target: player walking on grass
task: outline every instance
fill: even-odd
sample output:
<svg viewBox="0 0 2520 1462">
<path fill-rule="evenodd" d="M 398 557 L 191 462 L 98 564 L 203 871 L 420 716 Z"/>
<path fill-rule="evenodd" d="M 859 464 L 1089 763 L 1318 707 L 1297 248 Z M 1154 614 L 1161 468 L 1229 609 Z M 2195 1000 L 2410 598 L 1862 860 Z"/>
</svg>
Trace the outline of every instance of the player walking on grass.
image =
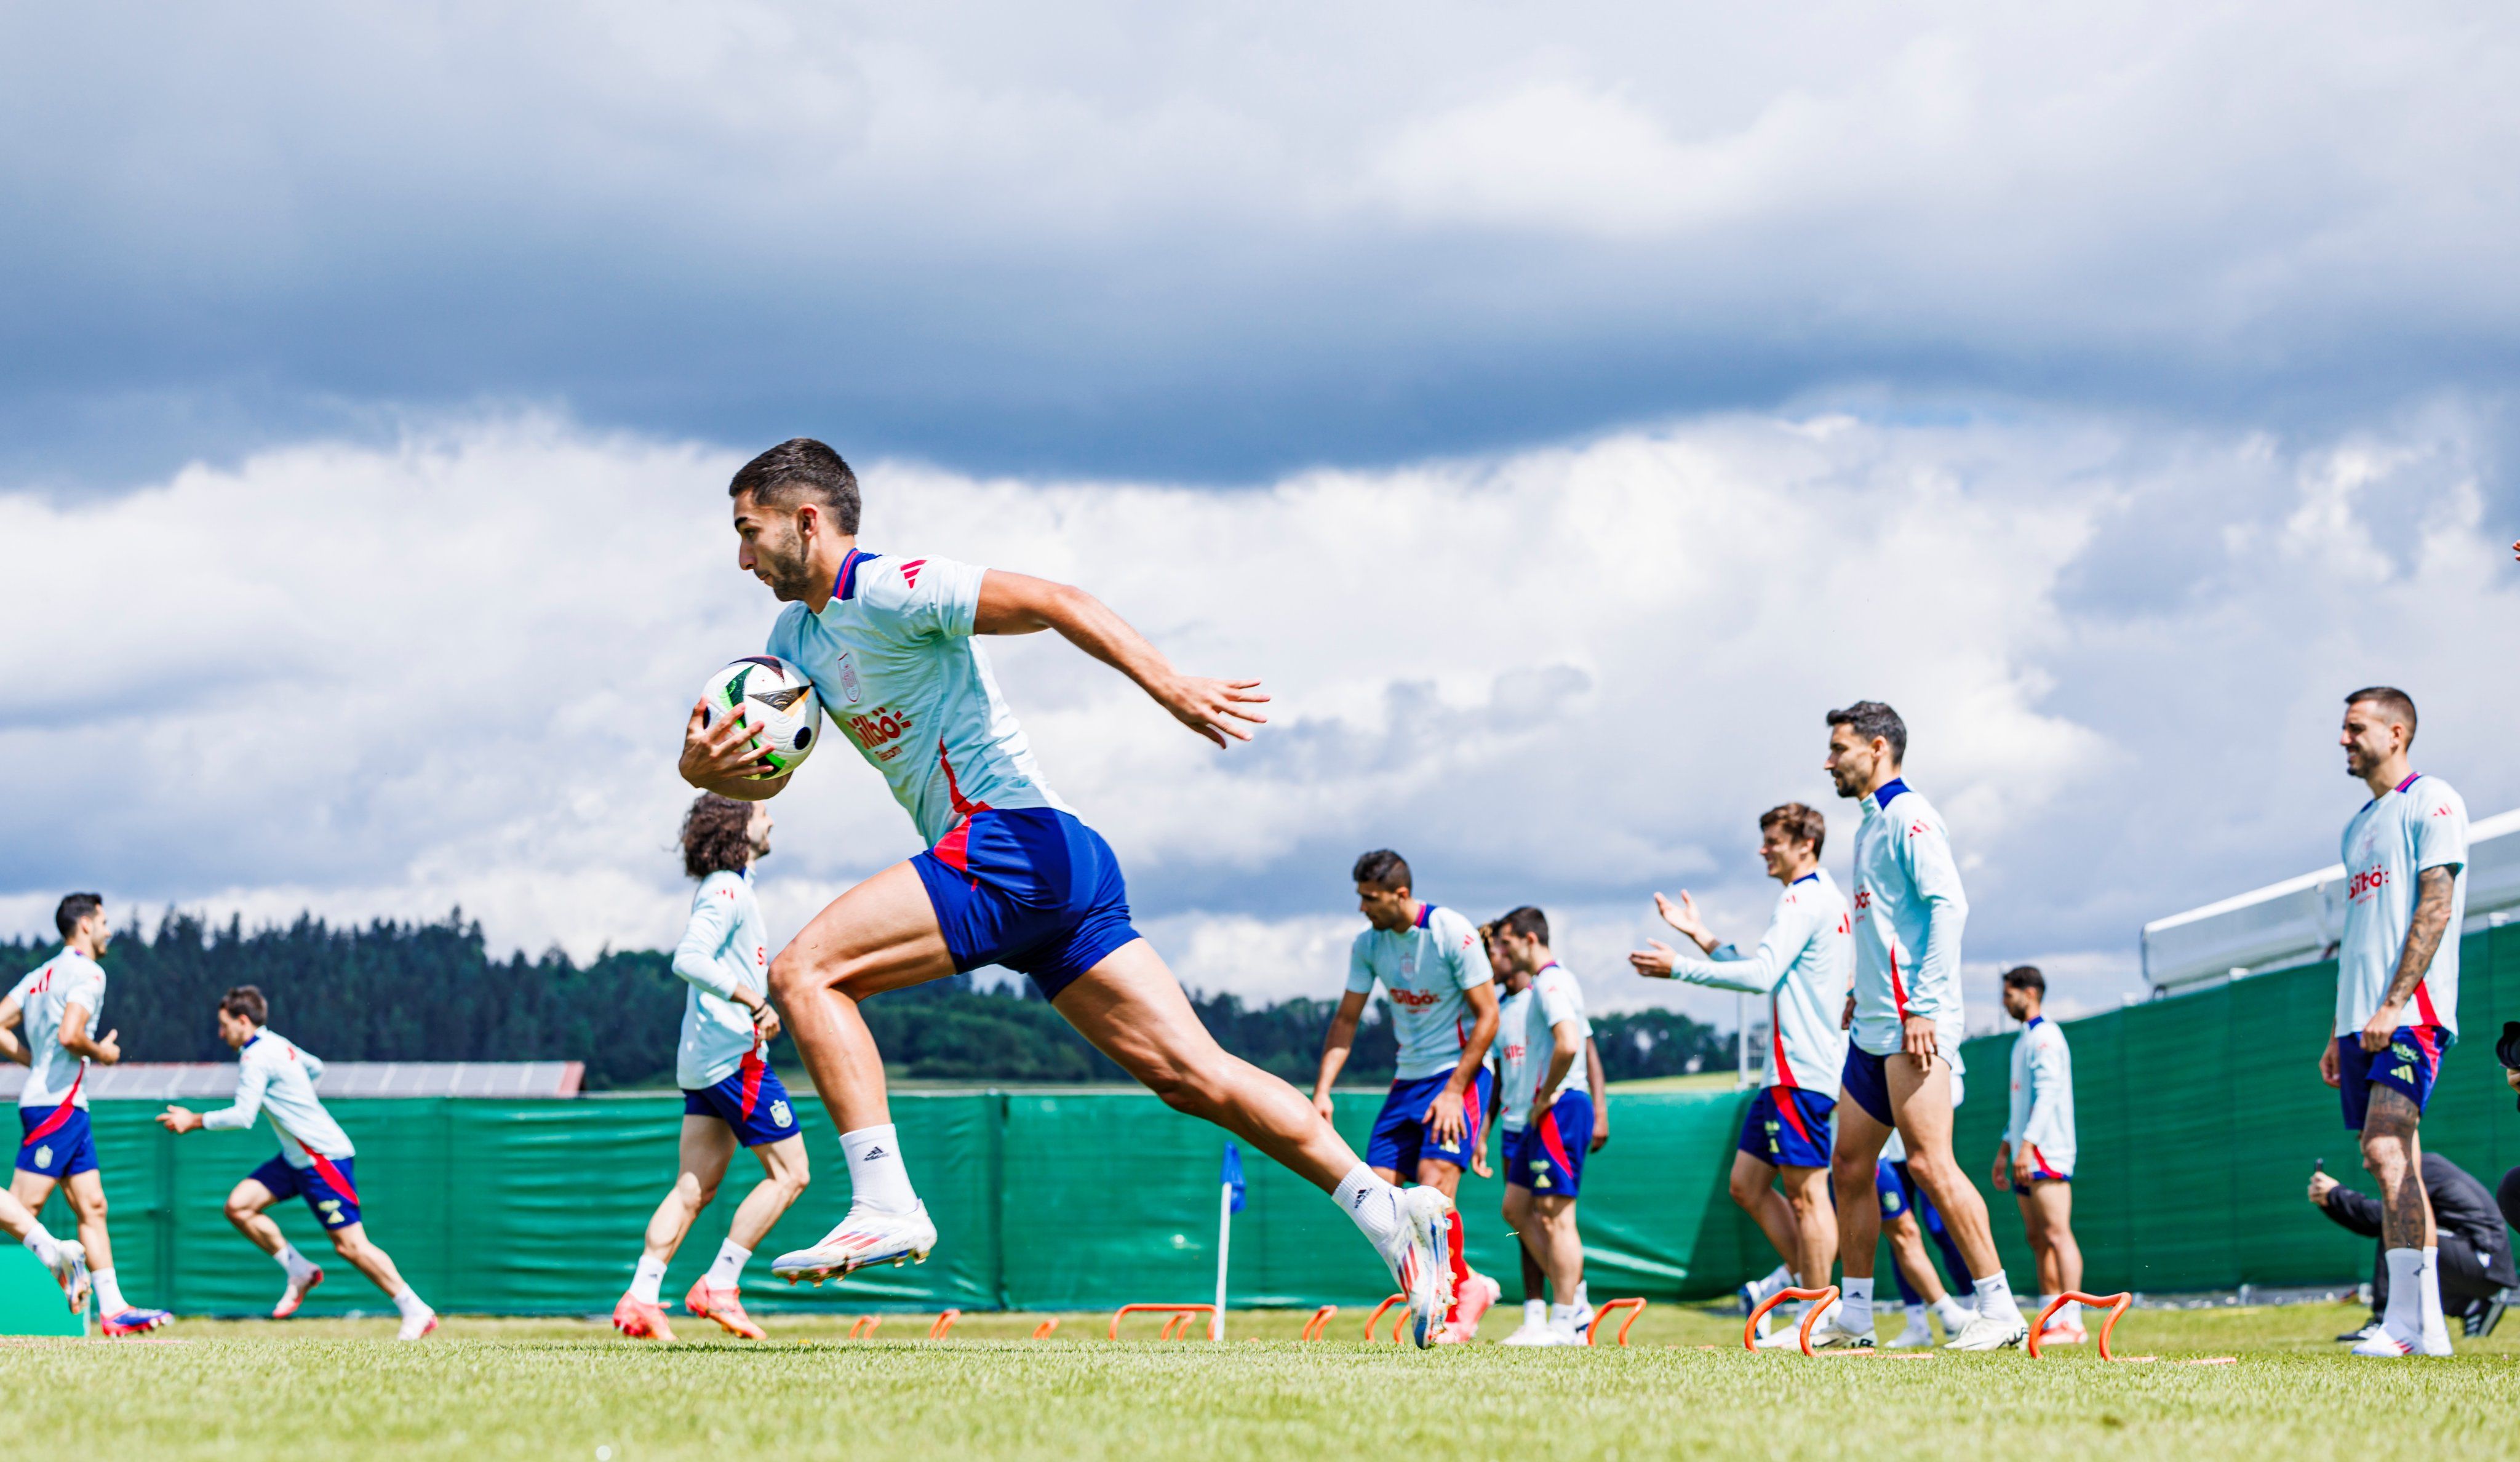
<svg viewBox="0 0 2520 1462">
<path fill-rule="evenodd" d="M 1449 1200 L 1432 1188 L 1402 1190 L 1372 1172 L 1295 1089 L 1219 1048 L 1158 954 L 1130 926 L 1124 880 L 1112 850 L 1050 790 L 974 637 L 1052 630 L 1127 676 L 1176 719 L 1222 748 L 1263 720 L 1258 683 L 1185 676 L 1100 601 L 1074 587 L 938 558 L 879 556 L 857 545 L 860 494 L 853 471 L 827 445 L 799 437 L 761 454 L 729 486 L 740 563 L 787 603 L 767 646 L 813 680 L 818 697 L 913 818 L 929 849 L 871 877 L 830 904 L 771 962 L 771 992 L 841 1137 L 853 1193 L 850 1214 L 817 1245 L 776 1259 L 772 1272 L 792 1281 L 926 1256 L 936 1233 L 913 1188 L 888 1111 L 882 1060 L 857 1005 L 868 997 L 993 963 L 1022 972 L 1086 1038 L 1177 1109 L 1226 1126 L 1328 1193 L 1365 1234 L 1409 1296 L 1417 1344 L 1432 1345 L 1451 1301 Z M 742 800 L 764 800 L 782 790 L 738 715 L 710 727 L 704 703 L 690 714 L 679 770 L 692 785 Z"/>
<path fill-rule="evenodd" d="M 2061 1029 L 2043 1015 L 2045 979 L 2036 967 L 2020 966 L 2002 975 L 2002 998 L 2007 1014 L 2024 1023 L 2011 1054 L 2009 1114 L 2005 1136 L 1994 1164 L 1993 1184 L 2015 1193 L 2039 1274 L 2042 1311 L 2061 1294 L 2082 1289 L 2083 1261 L 2071 1225 L 2072 1179 L 2077 1156 L 2070 1051 Z M 2042 1345 L 2083 1343 L 2089 1339 L 2077 1303 L 2061 1306 L 2041 1336 Z"/>
<path fill-rule="evenodd" d="M 2340 1090 L 2345 1125 L 2360 1133 L 2364 1163 L 2380 1189 L 2384 1249 L 2391 1284 L 2383 1325 L 2352 1348 L 2353 1355 L 2372 1357 L 2453 1353 L 2440 1299 L 2435 1227 L 2420 1176 L 2418 1127 L 2446 1047 L 2456 1038 L 2460 933 L 2466 896 L 2467 814 L 2459 795 L 2440 778 L 2415 772 L 2408 758 L 2418 720 L 2411 698 L 2392 687 L 2369 687 L 2348 696 L 2341 737 L 2349 772 L 2368 785 L 2373 797 L 2350 819 L 2341 842 L 2348 895 L 2340 943 L 2334 1040 L 2320 1054 L 2320 1077 Z"/>
<path fill-rule="evenodd" d="M 1360 856 L 1351 873 L 1369 928 L 1355 936 L 1345 989 L 1326 1036 L 1312 1102 L 1326 1123 L 1334 1118 L 1332 1089 L 1347 1060 L 1363 1010 L 1378 981 L 1386 992 L 1398 1046 L 1394 1079 L 1372 1130 L 1366 1162 L 1383 1182 L 1415 1181 L 1455 1200 L 1462 1171 L 1482 1146 L 1495 1093 L 1485 1060 L 1500 1024 L 1491 967 L 1477 931 L 1457 911 L 1416 899 L 1409 865 L 1397 852 L 1381 848 Z M 1453 1344 L 1474 1337 L 1481 1317 L 1502 1292 L 1496 1280 L 1467 1270 L 1459 1210 L 1448 1212 L 1448 1250 L 1455 1300 L 1440 1340 Z"/>
<path fill-rule="evenodd" d="M 0 1032 L 23 1028 L 22 1043 L 13 1035 L 7 1055 L 30 1068 L 19 1101 L 22 1134 L 10 1188 L 11 1197 L 34 1219 L 57 1186 L 65 1190 L 108 1338 L 145 1333 L 168 1322 L 167 1312 L 129 1305 L 119 1289 L 107 1223 L 107 1204 L 92 1135 L 84 1078 L 90 1061 L 109 1066 L 119 1062 L 118 1031 L 93 1038 L 108 981 L 99 963 L 112 937 L 100 894 L 72 892 L 57 905 L 56 924 L 66 947 L 22 978 L 0 1002 Z"/>
<path fill-rule="evenodd" d="M 762 1240 L 809 1183 L 808 1157 L 786 1088 L 764 1055 L 782 1027 L 766 996 L 769 955 L 752 881 L 753 865 L 768 852 L 773 821 L 767 805 L 702 793 L 688 811 L 681 834 L 685 872 L 699 883 L 671 968 L 689 985 L 677 1052 L 677 1082 L 685 1097 L 677 1180 L 651 1219 L 630 1289 L 615 1305 L 613 1325 L 630 1338 L 675 1340 L 659 1298 L 664 1272 L 699 1211 L 713 1200 L 739 1144 L 753 1151 L 765 1174 L 740 1206 L 711 1266 L 685 1295 L 685 1309 L 745 1339 L 767 1338 L 741 1305 L 741 1272 Z"/>
<path fill-rule="evenodd" d="M 1770 1002 L 1770 1044 L 1766 1083 L 1747 1111 L 1731 1170 L 1730 1195 L 1759 1225 L 1804 1288 L 1826 1286 L 1837 1255 L 1836 1219 L 1828 1194 L 1829 1146 L 1836 1081 L 1845 1062 L 1845 1038 L 1839 1019 L 1852 966 L 1852 929 L 1847 901 L 1819 860 L 1827 830 L 1823 816 L 1805 804 L 1788 801 L 1762 814 L 1760 853 L 1769 875 L 1783 886 L 1767 929 L 1751 956 L 1720 941 L 1704 924 L 1687 889 L 1677 904 L 1657 892 L 1656 907 L 1667 923 L 1711 957 L 1700 960 L 1654 939 L 1629 959 L 1640 975 L 1766 996 Z"/>
<path fill-rule="evenodd" d="M 1908 731 L 1891 707 L 1869 700 L 1827 714 L 1830 747 L 1824 763 L 1841 797 L 1863 800 L 1854 854 L 1855 982 L 1845 1017 L 1851 1027 L 1832 1159 L 1843 1278 L 1841 1306 L 1814 1326 L 1813 1344 L 1871 1348 L 1873 1271 L 1880 1220 L 1876 1190 L 1878 1157 L 1892 1129 L 1904 1136 L 1911 1174 L 1940 1211 L 1975 1279 L 1975 1316 L 1947 1347 L 1978 1351 L 2020 1345 L 2028 1331 L 1996 1255 L 1986 1203 L 1957 1164 L 1952 1151 L 1953 1094 L 1964 1023 L 1958 977 L 1966 904 L 1944 824 L 1933 807 L 1900 779 Z"/>
<path fill-rule="evenodd" d="M 1596 1100 L 1576 1079 L 1592 1034 L 1578 982 L 1551 952 L 1547 918 L 1537 907 L 1522 906 L 1497 920 L 1491 937 L 1508 961 L 1529 974 L 1531 995 L 1525 1011 L 1525 1085 L 1511 1100 L 1525 1118 L 1522 1132 L 1506 1154 L 1504 1210 L 1508 1222 L 1544 1270 L 1552 1293 L 1547 1338 L 1526 1344 L 1582 1345 L 1595 1316 L 1583 1281 L 1583 1250 L 1575 1210 L 1587 1158 L 1593 1148 Z"/>
<path fill-rule="evenodd" d="M 418 1341 L 437 1329 L 437 1316 L 402 1278 L 388 1254 L 366 1237 L 355 1180 L 355 1149 L 313 1090 L 323 1062 L 267 1028 L 268 1004 L 258 986 L 232 987 L 221 997 L 216 1016 L 219 1038 L 240 1053 L 238 1092 L 230 1108 L 202 1115 L 172 1104 L 156 1119 L 170 1132 L 249 1129 L 259 1117 L 267 1118 L 279 1140 L 279 1154 L 259 1166 L 231 1192 L 224 1209 L 231 1223 L 283 1267 L 287 1281 L 271 1317 L 288 1318 L 326 1276 L 291 1245 L 266 1210 L 289 1197 L 300 1197 L 330 1239 L 336 1252 L 390 1298 L 400 1316 L 399 1341 Z"/>
</svg>

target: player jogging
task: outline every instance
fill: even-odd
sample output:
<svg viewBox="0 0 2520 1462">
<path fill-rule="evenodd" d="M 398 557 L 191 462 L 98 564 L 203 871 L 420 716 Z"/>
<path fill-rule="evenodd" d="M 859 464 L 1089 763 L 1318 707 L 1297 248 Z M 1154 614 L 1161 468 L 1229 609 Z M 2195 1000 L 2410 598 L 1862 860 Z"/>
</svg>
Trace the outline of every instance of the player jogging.
<svg viewBox="0 0 2520 1462">
<path fill-rule="evenodd" d="M 2061 1029 L 2043 1014 L 2045 979 L 2036 967 L 2022 965 L 2003 974 L 2001 992 L 2007 1014 L 2024 1024 L 2011 1052 L 2009 1116 L 2003 1143 L 1999 1148 L 1993 1175 L 1996 1188 L 2014 1191 L 2037 1266 L 2042 1312 L 2062 1294 L 2082 1289 L 2083 1261 L 2071 1225 L 2072 1179 L 2077 1156 L 2070 1051 Z M 2090 1339 L 2080 1319 L 2080 1304 L 2061 1305 L 2041 1337 L 2041 1344 L 2080 1344 Z"/>
<path fill-rule="evenodd" d="M 1456 1198 L 1462 1171 L 1482 1146 L 1495 1092 L 1484 1062 L 1500 1023 L 1490 963 L 1477 931 L 1459 912 L 1415 898 L 1409 864 L 1390 848 L 1361 855 L 1351 874 L 1369 927 L 1354 937 L 1345 988 L 1325 1039 L 1312 1102 L 1326 1122 L 1334 1115 L 1332 1088 L 1347 1060 L 1363 1010 L 1378 981 L 1384 988 L 1398 1048 L 1393 1082 L 1372 1129 L 1366 1162 L 1388 1184 L 1407 1179 Z M 1480 1318 L 1502 1291 L 1497 1281 L 1468 1271 L 1458 1207 L 1448 1214 L 1449 1255 L 1455 1301 L 1439 1340 L 1453 1344 L 1474 1337 Z"/>
<path fill-rule="evenodd" d="M 271 1317 L 286 1318 L 297 1311 L 306 1294 L 323 1281 L 325 1273 L 293 1248 L 265 1211 L 291 1196 L 302 1199 L 340 1256 L 390 1298 L 400 1316 L 399 1341 L 420 1341 L 437 1328 L 437 1316 L 402 1278 L 388 1254 L 367 1238 L 355 1179 L 355 1149 L 313 1089 L 323 1062 L 267 1028 L 268 1003 L 258 986 L 232 987 L 221 997 L 216 1016 L 219 1037 L 240 1054 L 237 1097 L 229 1108 L 205 1114 L 171 1105 L 156 1119 L 170 1132 L 250 1129 L 258 1116 L 269 1119 L 281 1151 L 239 1183 L 225 1202 L 226 1216 L 242 1233 L 283 1266 L 287 1278 Z"/>
<path fill-rule="evenodd" d="M 1530 974 L 1531 997 L 1525 1012 L 1525 1085 L 1511 1099 L 1525 1117 L 1519 1140 L 1507 1152 L 1505 1209 L 1508 1221 L 1542 1266 L 1551 1287 L 1548 1345 L 1584 1345 L 1594 1316 L 1583 1280 L 1583 1250 L 1575 1210 L 1594 1132 L 1595 1101 L 1576 1080 L 1592 1033 L 1577 982 L 1550 951 L 1548 920 L 1539 908 L 1523 905 L 1496 921 L 1493 937 L 1506 959 Z"/>
<path fill-rule="evenodd" d="M 1435 1189 L 1401 1190 L 1374 1174 L 1292 1086 L 1225 1052 L 1206 1031 L 1165 963 L 1130 925 L 1124 879 L 1111 849 L 1048 788 L 974 636 L 1053 630 L 1128 677 L 1183 724 L 1223 748 L 1262 720 L 1257 683 L 1185 676 L 1105 606 L 1075 587 L 938 558 L 878 555 L 858 546 L 860 494 L 853 471 L 826 444 L 798 437 L 759 455 L 729 485 L 740 563 L 787 603 L 767 647 L 813 680 L 819 700 L 910 814 L 929 848 L 869 878 L 827 906 L 771 963 L 771 992 L 841 1137 L 852 1188 L 851 1211 L 822 1242 L 773 1261 L 781 1278 L 819 1280 L 868 1264 L 924 1258 L 936 1236 L 911 1182 L 888 1109 L 881 1058 L 857 1003 L 878 994 L 995 963 L 1022 972 L 1081 1034 L 1176 1109 L 1222 1124 L 1330 1194 L 1375 1248 L 1410 1300 L 1416 1343 L 1432 1345 L 1452 1297 L 1447 1199 Z M 768 775 L 742 716 L 709 725 L 703 703 L 690 713 L 679 771 L 694 786 L 747 801 L 775 797 L 787 777 Z"/>
<path fill-rule="evenodd" d="M 630 1289 L 616 1303 L 612 1325 L 629 1337 L 675 1340 L 659 1298 L 665 1271 L 699 1211 L 712 1201 L 739 1145 L 753 1151 L 765 1174 L 740 1206 L 714 1260 L 685 1296 L 685 1308 L 744 1339 L 767 1338 L 741 1305 L 741 1271 L 768 1233 L 809 1183 L 808 1157 L 784 1085 L 763 1055 L 781 1028 L 767 998 L 769 954 L 752 883 L 753 864 L 768 852 L 772 819 L 768 807 L 704 793 L 689 808 L 680 834 L 686 874 L 698 881 L 685 932 L 673 955 L 672 970 L 689 985 L 677 1050 L 677 1084 L 684 1096 L 677 1180 L 651 1219 Z"/>
<path fill-rule="evenodd" d="M 1804 1288 L 1827 1285 L 1837 1252 L 1836 1220 L 1827 1190 L 1831 1119 L 1846 1045 L 1839 1020 L 1853 959 L 1848 903 L 1819 860 L 1827 830 L 1822 814 L 1800 802 L 1787 802 L 1762 813 L 1760 856 L 1782 890 L 1755 953 L 1745 957 L 1710 933 L 1686 889 L 1677 904 L 1657 892 L 1656 905 L 1664 920 L 1712 958 L 1698 960 L 1655 940 L 1629 957 L 1638 974 L 1766 996 L 1770 1002 L 1770 1045 L 1766 1084 L 1747 1110 L 1731 1171 L 1730 1195 L 1759 1225 Z M 1776 1344 L 1793 1343 L 1790 1332 L 1778 1331 Z"/>
<path fill-rule="evenodd" d="M 2453 1353 L 2440 1302 L 2435 1226 L 2419 1171 L 2418 1122 L 2436 1081 L 2443 1050 L 2456 1038 L 2460 932 L 2466 895 L 2467 815 L 2459 795 L 2440 778 L 2415 772 L 2408 758 L 2418 721 L 2411 698 L 2392 687 L 2369 687 L 2348 696 L 2341 737 L 2349 772 L 2368 785 L 2373 797 L 2349 820 L 2341 844 L 2348 894 L 2340 942 L 2334 1040 L 2321 1051 L 2321 1078 L 2339 1089 L 2346 1127 L 2359 1131 L 2365 1165 L 2380 1189 L 2384 1253 L 2391 1285 L 2382 1326 L 2353 1348 L 2351 1354 L 2368 1357 Z"/>
<path fill-rule="evenodd" d="M 14 1037 L 9 1055 L 30 1067 L 19 1100 L 22 1137 L 9 1193 L 34 1218 L 57 1187 L 62 1188 L 72 1211 L 106 1336 L 114 1338 L 145 1333 L 168 1322 L 168 1312 L 129 1305 L 119 1290 L 107 1224 L 107 1204 L 92 1134 L 84 1079 L 89 1062 L 112 1066 L 120 1060 L 115 1031 L 93 1037 L 108 982 L 99 962 L 112 939 L 100 894 L 72 892 L 57 905 L 56 924 L 66 947 L 22 978 L 0 1002 L 0 1030 L 23 1028 L 22 1048 Z"/>
<path fill-rule="evenodd" d="M 1853 911 L 1856 968 L 1832 1170 L 1840 1230 L 1843 1303 L 1812 1329 L 1812 1344 L 1871 1348 L 1873 1273 L 1880 1217 L 1876 1195 L 1878 1154 L 1894 1127 L 1905 1138 L 1910 1173 L 1939 1210 L 1975 1281 L 1975 1315 L 1945 1348 L 1966 1351 L 2019 1346 L 2028 1332 L 1997 1256 L 1985 1202 L 1958 1165 L 1952 1151 L 1952 1091 L 1964 1026 L 1958 976 L 1966 904 L 1944 824 L 1934 808 L 1900 779 L 1908 732 L 1889 706 L 1868 701 L 1828 713 L 1829 747 L 1824 763 L 1841 797 L 1862 799 L 1863 817 L 1855 840 Z"/>
</svg>

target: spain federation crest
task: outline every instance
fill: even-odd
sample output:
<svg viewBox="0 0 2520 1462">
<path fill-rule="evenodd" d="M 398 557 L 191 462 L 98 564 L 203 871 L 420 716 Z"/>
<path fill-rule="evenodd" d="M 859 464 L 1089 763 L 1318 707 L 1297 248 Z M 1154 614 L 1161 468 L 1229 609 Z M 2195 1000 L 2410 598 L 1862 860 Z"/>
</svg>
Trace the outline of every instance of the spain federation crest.
<svg viewBox="0 0 2520 1462">
<path fill-rule="evenodd" d="M 861 687 L 851 655 L 844 653 L 838 662 L 838 676 L 839 686 L 847 703 L 853 705 L 861 702 Z"/>
</svg>

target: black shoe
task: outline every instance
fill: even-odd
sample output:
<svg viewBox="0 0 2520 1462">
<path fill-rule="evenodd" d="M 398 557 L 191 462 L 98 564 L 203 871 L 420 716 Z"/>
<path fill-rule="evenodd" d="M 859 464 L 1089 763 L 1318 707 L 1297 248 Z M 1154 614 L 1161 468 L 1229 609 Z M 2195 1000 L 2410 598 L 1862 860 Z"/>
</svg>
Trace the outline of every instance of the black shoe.
<svg viewBox="0 0 2520 1462">
<path fill-rule="evenodd" d="M 2380 1329 L 2383 1323 L 2382 1319 L 2376 1315 L 2363 1327 L 2354 1332 L 2337 1335 L 2334 1340 L 2340 1344 L 2357 1344 Z"/>
<path fill-rule="evenodd" d="M 2491 1335 L 2514 1298 L 2514 1290 L 2506 1288 L 2497 1292 L 2494 1296 L 2475 1303 L 2464 1317 L 2464 1332 L 2470 1338 L 2481 1338 Z"/>
</svg>

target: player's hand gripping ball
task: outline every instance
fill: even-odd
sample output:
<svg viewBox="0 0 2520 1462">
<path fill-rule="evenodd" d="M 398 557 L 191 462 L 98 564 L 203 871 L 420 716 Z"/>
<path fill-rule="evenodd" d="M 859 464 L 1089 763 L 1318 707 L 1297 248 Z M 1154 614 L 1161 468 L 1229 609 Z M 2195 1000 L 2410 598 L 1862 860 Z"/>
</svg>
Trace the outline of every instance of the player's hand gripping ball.
<svg viewBox="0 0 2520 1462">
<path fill-rule="evenodd" d="M 756 780 L 788 774 L 808 757 L 822 731 L 821 706 L 809 679 L 793 666 L 776 657 L 757 656 L 737 660 L 708 677 L 701 696 L 712 728 L 728 713 L 740 715 L 756 731 L 756 743 L 770 768 L 753 775 Z"/>
</svg>

